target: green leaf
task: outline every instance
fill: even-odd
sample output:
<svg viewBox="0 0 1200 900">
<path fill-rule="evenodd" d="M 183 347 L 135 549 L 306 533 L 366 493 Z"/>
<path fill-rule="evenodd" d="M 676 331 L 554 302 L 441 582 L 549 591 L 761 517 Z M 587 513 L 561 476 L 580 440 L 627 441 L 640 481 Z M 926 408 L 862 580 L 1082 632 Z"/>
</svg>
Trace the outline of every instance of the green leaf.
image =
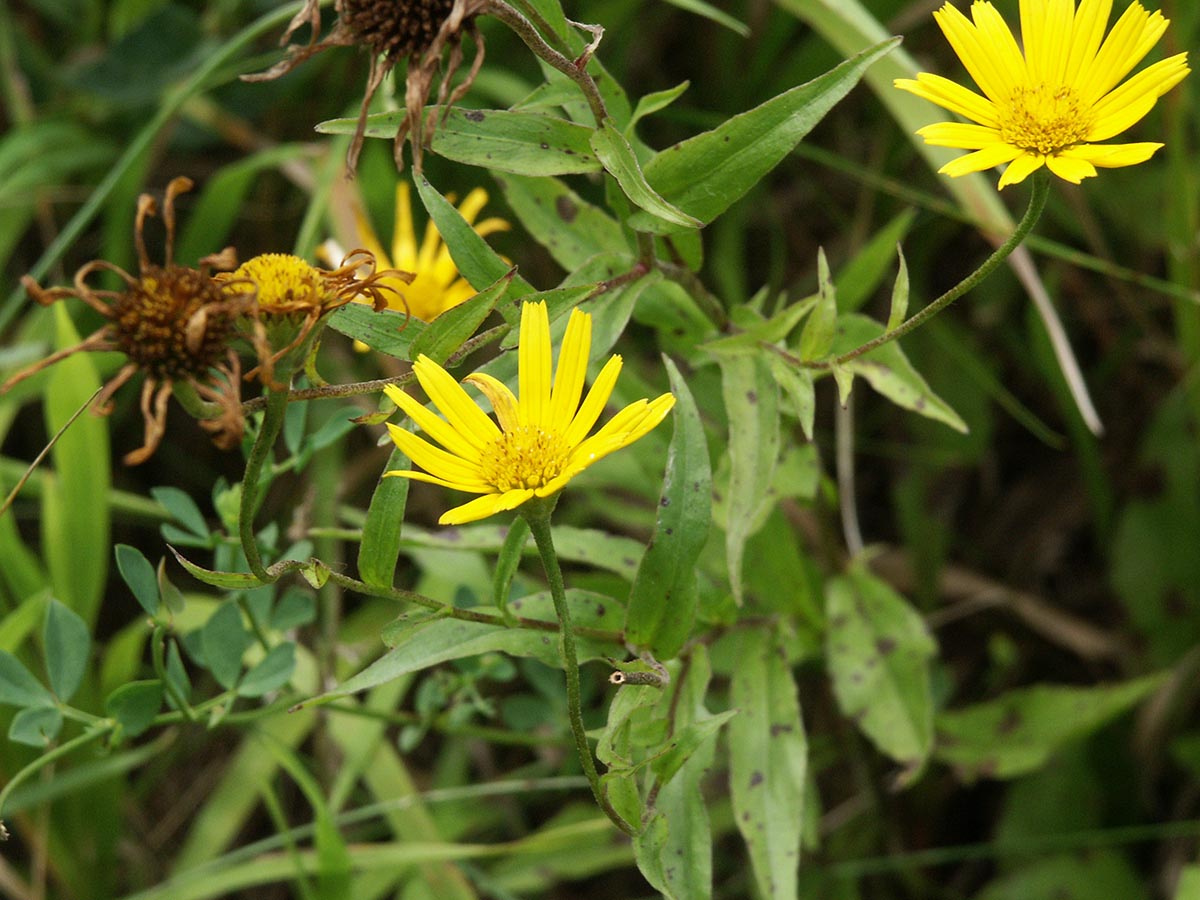
<svg viewBox="0 0 1200 900">
<path fill-rule="evenodd" d="M 638 100 L 625 131 L 627 136 L 632 136 L 633 129 L 641 119 L 665 108 L 670 105 L 684 93 L 690 87 L 690 81 L 684 81 L 674 87 L 645 95 Z"/>
<path fill-rule="evenodd" d="M 169 512 L 172 517 L 197 537 L 204 538 L 209 537 L 209 528 L 202 512 L 190 495 L 178 488 L 169 486 L 152 487 L 150 492 L 154 499 Z"/>
<path fill-rule="evenodd" d="M 518 176 L 494 176 L 506 200 L 524 229 L 567 271 L 574 271 L 598 254 L 609 252 L 630 254 L 631 249 L 618 222 L 602 209 L 583 200 L 560 180 L 552 178 L 526 178 Z"/>
<path fill-rule="evenodd" d="M 168 545 L 178 562 L 197 580 L 215 587 L 238 590 L 249 590 L 262 587 L 263 583 L 253 573 L 243 573 L 223 572 L 205 569 L 191 562 L 182 556 L 175 548 Z"/>
<path fill-rule="evenodd" d="M 1135 704 L 1163 683 L 1166 674 L 1157 674 L 1111 686 L 1087 687 L 1040 685 L 1009 692 L 996 700 L 940 714 L 936 721 L 938 743 L 935 753 L 937 758 L 956 767 L 961 777 L 1011 778 L 1039 769 L 1064 744 L 1088 735 Z"/>
<path fill-rule="evenodd" d="M 752 867 L 759 891 L 765 898 L 793 900 L 797 895 L 797 877 L 807 769 L 808 749 L 793 676 L 770 633 L 762 629 L 746 629 L 738 640 L 738 665 L 733 674 L 730 699 L 739 713 L 730 723 L 729 732 L 731 790 L 735 820 L 749 850 Z"/>
<path fill-rule="evenodd" d="M 317 615 L 314 595 L 298 588 L 291 588 L 284 592 L 271 613 L 270 625 L 272 629 L 283 631 L 312 623 Z"/>
<path fill-rule="evenodd" d="M 969 430 L 967 425 L 951 407 L 937 395 L 912 365 L 897 342 L 891 342 L 843 364 L 840 368 L 847 377 L 861 376 L 877 391 L 899 406 L 940 422 L 964 434 Z M 836 356 L 847 352 L 884 333 L 883 327 L 872 319 L 853 313 L 838 317 L 837 332 L 830 354 Z"/>
<path fill-rule="evenodd" d="M 779 453 L 778 386 L 762 356 L 748 357 L 719 358 L 722 375 L 722 392 L 729 425 L 729 457 L 731 461 L 726 530 L 726 551 L 730 583 L 736 603 L 742 603 L 742 561 L 745 544 L 750 535 L 761 504 L 769 489 Z"/>
<path fill-rule="evenodd" d="M 22 707 L 54 706 L 55 698 L 25 667 L 16 657 L 6 651 L 0 650 L 0 704 Z"/>
<path fill-rule="evenodd" d="M 690 634 L 698 598 L 695 573 L 696 564 L 707 540 L 711 520 L 712 482 L 708 448 L 701 419 L 687 384 L 671 359 L 663 356 L 676 402 L 674 409 L 675 428 L 670 446 L 654 532 L 638 567 L 629 598 L 625 622 L 626 639 L 633 644 L 650 648 L 656 658 L 666 662 L 677 654 Z"/>
<path fill-rule="evenodd" d="M 13 718 L 8 733 L 8 739 L 13 742 L 40 748 L 46 747 L 58 734 L 63 724 L 63 716 L 56 707 L 34 707 L 20 710 Z"/>
<path fill-rule="evenodd" d="M 516 274 L 515 266 L 494 283 L 471 298 L 439 315 L 411 345 L 410 358 L 416 360 L 422 353 L 440 365 L 469 338 L 471 337 L 496 306 L 507 290 Z"/>
<path fill-rule="evenodd" d="M 377 312 L 369 305 L 360 303 L 351 303 L 340 307 L 328 320 L 329 327 L 353 339 L 361 341 L 373 350 L 403 360 L 409 360 L 411 346 L 428 325 L 402 312 L 388 309 Z"/>
<path fill-rule="evenodd" d="M 60 700 L 68 702 L 80 686 L 88 665 L 91 645 L 91 638 L 87 625 L 79 615 L 55 599 L 51 599 L 47 605 L 44 632 L 46 663 L 51 688 Z"/>
<path fill-rule="evenodd" d="M 927 759 L 933 740 L 933 703 L 929 663 L 936 654 L 936 646 L 919 614 L 894 590 L 859 565 L 853 565 L 848 574 L 831 579 L 826 585 L 826 660 L 839 708 L 884 752 L 901 763 L 916 768 Z"/>
<path fill-rule="evenodd" d="M 592 134 L 590 141 L 592 149 L 603 164 L 606 171 L 613 175 L 627 197 L 637 206 L 671 226 L 687 228 L 699 228 L 703 223 L 694 217 L 684 213 L 662 198 L 649 184 L 628 141 L 609 118 Z M 660 228 L 644 228 L 638 230 L 663 230 Z"/>
<path fill-rule="evenodd" d="M 438 192 L 425 177 L 417 177 L 415 182 L 418 193 L 430 217 L 444 241 L 459 272 L 477 290 L 482 290 L 503 278 L 510 272 L 512 265 L 495 252 L 464 218 L 461 213 Z M 515 299 L 534 292 L 534 287 L 518 274 L 513 277 L 508 293 Z"/>
<path fill-rule="evenodd" d="M 838 309 L 835 289 L 823 248 L 818 250 L 818 302 L 801 335 L 797 352 L 801 360 L 810 361 L 824 358 L 828 354 L 833 343 L 838 317 Z"/>
<path fill-rule="evenodd" d="M 519 175 L 544 176 L 598 172 L 601 168 L 588 143 L 591 129 L 548 114 L 517 110 L 494 110 L 451 108 L 442 122 L 442 107 L 430 106 L 426 108 L 427 115 L 437 115 L 440 121 L 429 136 L 429 148 L 433 153 L 456 162 Z M 367 118 L 366 137 L 392 139 L 406 111 L 401 110 L 371 115 Z M 335 119 L 317 124 L 316 131 L 326 134 L 354 134 L 357 124 L 357 119 Z"/>
<path fill-rule="evenodd" d="M 143 609 L 152 617 L 156 616 L 160 605 L 160 595 L 157 577 L 153 566 L 137 548 L 124 544 L 117 544 L 113 550 L 117 567 L 123 579 Z"/>
<path fill-rule="evenodd" d="M 402 676 L 446 661 L 493 652 L 537 659 L 551 666 L 562 668 L 555 631 L 512 628 L 450 618 L 425 618 L 396 631 L 384 630 L 384 640 L 393 648 L 365 669 L 315 700 L 324 702 L 384 684 Z M 621 609 L 609 596 L 568 588 L 567 596 L 575 626 L 618 631 L 621 623 Z M 554 623 L 556 619 L 549 591 L 512 600 L 508 609 L 515 615 Z M 580 636 L 576 641 L 580 662 L 615 655 L 615 645 Z M 492 612 L 486 608 L 479 608 L 477 612 Z"/>
<path fill-rule="evenodd" d="M 1200 865 L 1192 864 L 1184 867 L 1180 873 L 1173 900 L 1200 900 Z"/>
<path fill-rule="evenodd" d="M 646 749 L 644 736 L 639 733 L 649 717 L 651 709 L 661 698 L 661 690 L 648 686 L 623 685 L 610 704 L 606 725 L 596 745 L 596 756 L 608 769 L 601 781 L 602 787 L 613 806 L 625 821 L 637 827 L 642 823 L 643 800 L 638 785 L 638 766 Z"/>
<path fill-rule="evenodd" d="M 899 243 L 908 232 L 916 215 L 915 209 L 906 209 L 891 220 L 872 237 L 838 273 L 836 284 L 839 311 L 844 313 L 858 310 L 874 293 L 883 280 L 899 247 Z"/>
<path fill-rule="evenodd" d="M 381 474 L 368 508 L 358 554 L 358 567 L 360 578 L 368 585 L 392 587 L 399 554 L 404 516 L 410 481 L 403 477 L 385 477 Z M 411 461 L 402 451 L 394 448 L 382 472 L 405 471 L 411 469 Z"/>
<path fill-rule="evenodd" d="M 289 640 L 272 647 L 261 661 L 246 674 L 237 688 L 238 695 L 245 697 L 260 697 L 270 692 L 281 688 L 289 682 L 295 669 L 295 644 Z"/>
<path fill-rule="evenodd" d="M 670 4 L 684 10 L 709 19 L 743 37 L 749 37 L 751 33 L 749 26 L 716 7 L 702 0 L 665 0 Z"/>
<path fill-rule="evenodd" d="M 201 644 L 208 669 L 220 685 L 227 690 L 232 689 L 241 673 L 243 654 L 253 641 L 243 624 L 241 608 L 235 600 L 227 600 L 216 608 L 200 632 Z"/>
<path fill-rule="evenodd" d="M 119 687 L 108 696 L 105 703 L 106 715 L 118 721 L 127 737 L 136 737 L 148 729 L 161 708 L 163 699 L 163 687 L 159 680 L 132 681 Z"/>
<path fill-rule="evenodd" d="M 906 261 L 901 247 L 898 243 L 896 248 L 899 264 L 897 276 L 894 284 L 886 330 L 890 332 L 903 323 L 907 314 L 909 295 L 909 279 Z"/>
<path fill-rule="evenodd" d="M 88 623 L 94 623 L 107 579 L 110 524 L 108 492 L 112 481 L 108 421 L 86 413 L 78 417 L 51 450 L 55 478 L 46 483 L 42 497 L 42 544 L 53 593 Z M 80 407 L 86 404 L 101 385 L 91 354 L 78 352 L 56 364 L 50 372 L 44 402 L 46 426 L 50 433 L 57 432 Z M 53 305 L 57 346 L 66 348 L 80 341 L 64 304 Z"/>
<path fill-rule="evenodd" d="M 794 366 L 775 354 L 768 354 L 766 358 L 772 373 L 785 393 L 790 396 L 794 404 L 795 414 L 806 437 L 811 441 L 813 437 L 813 429 L 815 418 L 815 385 L 811 370 Z"/>
<path fill-rule="evenodd" d="M 866 69 L 900 43 L 897 37 L 868 49 L 808 83 L 792 89 L 751 110 L 731 118 L 712 131 L 698 135 L 657 154 L 645 167 L 645 179 L 663 198 L 688 215 L 708 224 L 746 193 L 793 150 L 797 144 L 858 81 Z M 664 229 L 665 223 L 646 212 L 638 212 L 628 222 L 636 230 Z"/>
<path fill-rule="evenodd" d="M 704 743 L 714 738 L 719 728 L 737 714 L 737 710 L 729 710 L 698 720 L 682 727 L 678 727 L 666 749 L 652 761 L 651 767 L 660 785 L 668 785 L 681 768 Z"/>
<path fill-rule="evenodd" d="M 708 810 L 702 785 L 706 781 L 715 757 L 715 734 L 699 743 L 674 776 L 659 789 L 656 804 L 658 814 L 643 834 L 633 838 L 639 867 L 655 887 L 667 896 L 687 900 L 704 900 L 712 895 L 712 838 Z M 674 694 L 660 702 L 659 710 L 667 702 L 674 711 L 674 725 L 685 729 L 710 718 L 703 701 L 712 675 L 706 647 L 696 644 L 681 678 L 673 686 Z M 651 878 L 651 872 L 657 872 L 657 880 Z M 665 824 L 666 835 L 660 834 Z"/>
<path fill-rule="evenodd" d="M 509 528 L 500 551 L 495 570 L 493 581 L 493 603 L 503 614 L 507 614 L 507 607 L 513 579 L 519 567 L 530 533 L 527 521 L 522 517 L 517 517 Z"/>
</svg>

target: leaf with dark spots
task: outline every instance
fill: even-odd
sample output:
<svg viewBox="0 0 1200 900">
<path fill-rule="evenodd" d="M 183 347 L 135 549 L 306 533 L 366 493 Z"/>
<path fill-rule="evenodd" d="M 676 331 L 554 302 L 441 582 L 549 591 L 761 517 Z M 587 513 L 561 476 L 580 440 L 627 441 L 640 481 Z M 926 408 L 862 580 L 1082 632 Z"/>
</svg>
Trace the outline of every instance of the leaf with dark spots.
<svg viewBox="0 0 1200 900">
<path fill-rule="evenodd" d="M 758 786 L 764 781 L 764 777 L 761 771 L 756 771 L 751 774 L 749 781 L 749 787 L 753 788 Z"/>
<path fill-rule="evenodd" d="M 485 113 L 480 110 L 467 110 L 463 112 L 464 118 L 472 122 L 483 122 L 485 119 Z"/>
<path fill-rule="evenodd" d="M 876 640 L 875 645 L 878 652 L 881 656 L 887 656 L 896 651 L 897 643 L 892 637 L 882 637 Z"/>
<path fill-rule="evenodd" d="M 578 206 L 572 201 L 568 195 L 563 194 L 555 198 L 555 209 L 559 217 L 565 222 L 569 224 L 574 221 L 578 213 Z"/>
</svg>

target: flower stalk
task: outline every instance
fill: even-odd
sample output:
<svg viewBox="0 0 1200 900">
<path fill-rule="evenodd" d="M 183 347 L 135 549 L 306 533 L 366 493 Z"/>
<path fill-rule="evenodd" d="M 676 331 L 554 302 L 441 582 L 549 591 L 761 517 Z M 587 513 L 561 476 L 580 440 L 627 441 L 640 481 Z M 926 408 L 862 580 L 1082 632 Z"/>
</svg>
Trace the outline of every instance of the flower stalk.
<svg viewBox="0 0 1200 900">
<path fill-rule="evenodd" d="M 572 622 L 566 599 L 564 582 L 553 543 L 550 525 L 550 514 L 556 502 L 556 497 L 531 499 L 520 508 L 520 513 L 528 524 L 543 563 L 559 624 L 559 649 L 565 671 L 570 725 L 581 764 L 597 803 L 613 823 L 626 834 L 635 834 L 635 829 L 618 814 L 609 801 L 600 781 L 583 722 L 578 661 Z"/>
</svg>

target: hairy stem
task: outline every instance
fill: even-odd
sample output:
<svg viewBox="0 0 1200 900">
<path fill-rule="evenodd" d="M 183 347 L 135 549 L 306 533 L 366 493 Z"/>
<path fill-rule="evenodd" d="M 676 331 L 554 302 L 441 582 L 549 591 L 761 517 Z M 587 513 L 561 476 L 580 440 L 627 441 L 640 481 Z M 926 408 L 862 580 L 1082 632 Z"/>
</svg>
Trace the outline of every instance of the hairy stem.
<svg viewBox="0 0 1200 900">
<path fill-rule="evenodd" d="M 252 572 L 263 582 L 273 582 L 279 576 L 272 576 L 263 565 L 254 534 L 254 519 L 258 497 L 258 485 L 263 466 L 269 457 L 283 423 L 289 397 L 287 390 L 273 391 L 268 393 L 265 413 L 245 468 L 239 510 L 239 531 L 242 549 Z"/>
<path fill-rule="evenodd" d="M 579 669 L 574 634 L 561 571 L 553 544 L 550 525 L 550 511 L 554 501 L 535 499 L 526 502 L 521 511 L 529 526 L 542 559 L 559 623 L 559 647 L 565 671 L 570 724 L 579 757 L 596 802 L 615 825 L 626 834 L 635 834 L 633 827 L 622 818 L 612 806 L 601 784 L 589 744 L 582 716 Z"/>
</svg>

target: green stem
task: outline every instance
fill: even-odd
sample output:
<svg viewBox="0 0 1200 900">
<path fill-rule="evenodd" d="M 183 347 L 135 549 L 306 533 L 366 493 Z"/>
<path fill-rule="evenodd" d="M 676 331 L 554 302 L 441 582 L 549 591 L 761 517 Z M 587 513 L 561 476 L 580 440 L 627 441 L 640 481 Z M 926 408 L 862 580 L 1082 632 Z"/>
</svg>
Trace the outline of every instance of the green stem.
<svg viewBox="0 0 1200 900">
<path fill-rule="evenodd" d="M 272 583 L 279 576 L 273 576 L 265 569 L 256 543 L 253 525 L 258 496 L 258 484 L 262 469 L 270 455 L 284 420 L 288 399 L 288 391 L 283 390 L 268 392 L 266 410 L 248 460 L 243 478 L 239 512 L 239 531 L 242 549 L 252 572 L 264 583 Z"/>
<path fill-rule="evenodd" d="M 520 512 L 527 522 L 541 556 L 559 622 L 559 648 L 565 671 L 570 725 L 582 766 L 596 801 L 608 817 L 622 832 L 632 835 L 636 830 L 620 816 L 610 803 L 600 781 L 588 740 L 582 716 L 579 669 L 574 633 L 566 598 L 564 582 L 553 544 L 549 517 L 555 500 L 536 498 L 526 501 Z"/>
<path fill-rule="evenodd" d="M 16 773 L 0 792 L 0 817 L 10 794 L 21 784 L 38 771 L 56 760 L 93 741 L 110 733 L 112 727 L 105 727 L 86 732 L 60 745 L 34 760 Z M 0 835 L 7 835 L 2 829 L 2 821 L 0 821 Z"/>
<path fill-rule="evenodd" d="M 178 689 L 167 673 L 165 657 L 166 638 L 165 627 L 157 626 L 152 636 L 151 642 L 152 652 L 152 662 L 155 672 L 167 694 L 187 721 L 194 722 L 198 720 L 198 715 Z"/>
<path fill-rule="evenodd" d="M 1032 192 L 1027 210 L 1014 231 L 988 258 L 979 268 L 913 316 L 892 330 L 832 360 L 801 362 L 804 367 L 826 369 L 844 364 L 885 344 L 898 339 L 919 327 L 987 278 L 1022 242 L 1032 229 L 1042 214 L 1049 194 L 1050 173 L 1044 168 L 1034 174 Z"/>
</svg>

